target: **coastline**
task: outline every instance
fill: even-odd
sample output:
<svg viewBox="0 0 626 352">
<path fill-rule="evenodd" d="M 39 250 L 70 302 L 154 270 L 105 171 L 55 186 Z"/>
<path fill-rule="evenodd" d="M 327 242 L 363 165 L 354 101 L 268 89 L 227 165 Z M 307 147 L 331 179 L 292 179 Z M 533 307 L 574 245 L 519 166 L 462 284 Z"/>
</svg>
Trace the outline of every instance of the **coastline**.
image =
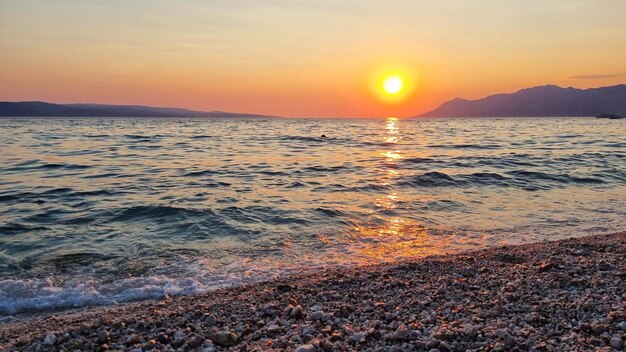
<svg viewBox="0 0 626 352">
<path fill-rule="evenodd" d="M 102 307 L 16 316 L 13 320 L 0 323 L 0 350 L 172 350 L 293 350 L 306 351 L 357 350 L 489 350 L 558 350 L 623 349 L 626 333 L 626 232 L 556 241 L 498 247 L 456 254 L 429 257 L 395 263 L 321 271 L 317 273 L 281 278 L 266 282 L 222 289 L 202 294 Z"/>
</svg>

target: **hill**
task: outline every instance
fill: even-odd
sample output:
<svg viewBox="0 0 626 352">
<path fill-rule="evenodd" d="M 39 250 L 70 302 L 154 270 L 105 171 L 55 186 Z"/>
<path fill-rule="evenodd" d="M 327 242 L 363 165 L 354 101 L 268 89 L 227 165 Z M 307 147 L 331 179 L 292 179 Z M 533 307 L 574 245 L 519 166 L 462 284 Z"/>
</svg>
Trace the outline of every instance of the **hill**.
<svg viewBox="0 0 626 352">
<path fill-rule="evenodd" d="M 95 104 L 56 104 L 44 102 L 33 101 L 31 102 L 0 102 L 0 117 L 187 117 L 210 118 L 262 118 L 275 117 L 264 115 L 237 113 L 217 111 L 204 112 L 178 108 L 141 106 L 139 105 L 117 105 Z"/>
<path fill-rule="evenodd" d="M 539 117 L 562 116 L 596 116 L 600 114 L 626 115 L 626 84 L 588 89 L 564 88 L 553 85 L 547 85 L 524 89 L 508 94 L 498 94 L 475 100 L 456 98 L 441 105 L 434 110 L 418 116 L 423 117 Z"/>
</svg>

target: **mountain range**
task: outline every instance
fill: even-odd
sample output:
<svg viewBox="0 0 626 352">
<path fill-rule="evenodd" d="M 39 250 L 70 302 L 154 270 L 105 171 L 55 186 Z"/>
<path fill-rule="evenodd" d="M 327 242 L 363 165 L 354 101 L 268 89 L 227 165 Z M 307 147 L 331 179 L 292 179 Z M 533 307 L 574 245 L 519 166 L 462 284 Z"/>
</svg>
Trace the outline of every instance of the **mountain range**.
<svg viewBox="0 0 626 352">
<path fill-rule="evenodd" d="M 612 86 L 586 89 L 564 88 L 553 85 L 547 85 L 523 89 L 513 93 L 492 95 L 481 99 L 471 100 L 456 98 L 441 105 L 435 110 L 420 115 L 417 117 L 529 117 L 590 116 L 607 115 L 626 116 L 626 84 Z M 274 116 L 216 111 L 198 111 L 179 108 L 132 105 L 80 104 L 57 104 L 35 101 L 24 102 L 0 102 L 0 117 L 184 117 L 207 118 L 270 118 Z"/>
<path fill-rule="evenodd" d="M 626 116 L 626 84 L 588 89 L 564 88 L 553 85 L 547 85 L 523 89 L 511 94 L 496 94 L 481 99 L 471 100 L 456 98 L 441 105 L 435 110 L 419 115 L 419 117 L 540 117 L 579 116 L 595 116 L 603 114 Z"/>
<path fill-rule="evenodd" d="M 0 117 L 181 117 L 236 118 L 268 118 L 273 116 L 215 111 L 206 112 L 178 108 L 160 107 L 155 107 L 135 105 L 117 105 L 95 104 L 57 104 L 35 101 L 27 102 L 0 102 Z"/>
</svg>

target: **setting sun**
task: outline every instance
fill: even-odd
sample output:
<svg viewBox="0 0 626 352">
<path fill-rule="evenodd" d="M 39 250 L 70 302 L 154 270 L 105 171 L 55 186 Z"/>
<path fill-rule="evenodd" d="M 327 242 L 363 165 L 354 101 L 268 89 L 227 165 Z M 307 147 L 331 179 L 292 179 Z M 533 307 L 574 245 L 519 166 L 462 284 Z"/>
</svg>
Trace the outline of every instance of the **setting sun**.
<svg viewBox="0 0 626 352">
<path fill-rule="evenodd" d="M 377 69 L 373 70 L 370 76 L 370 88 L 372 93 L 377 97 L 379 101 L 387 105 L 399 105 L 409 100 L 413 97 L 416 90 L 416 77 L 415 72 L 417 69 L 413 65 L 407 64 L 399 64 L 383 64 Z"/>
<path fill-rule="evenodd" d="M 402 78 L 396 75 L 393 75 L 386 78 L 383 84 L 383 89 L 389 94 L 395 95 L 396 94 L 400 93 L 404 86 L 404 82 L 403 82 Z"/>
</svg>

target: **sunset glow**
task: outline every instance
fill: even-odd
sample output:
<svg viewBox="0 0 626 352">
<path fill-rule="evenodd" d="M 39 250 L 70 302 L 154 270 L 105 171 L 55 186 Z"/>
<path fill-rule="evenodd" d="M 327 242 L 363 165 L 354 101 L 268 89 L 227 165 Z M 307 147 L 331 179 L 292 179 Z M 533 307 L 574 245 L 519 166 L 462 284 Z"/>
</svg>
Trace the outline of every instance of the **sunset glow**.
<svg viewBox="0 0 626 352">
<path fill-rule="evenodd" d="M 609 1 L 600 5 L 594 1 L 509 2 L 496 6 L 491 1 L 456 1 L 449 2 L 395 0 L 391 2 L 364 1 L 355 9 L 352 3 L 327 1 L 303 2 L 280 0 L 267 4 L 263 2 L 163 1 L 128 3 L 27 0 L 4 2 L 0 7 L 0 68 L 0 101 L 45 101 L 57 103 L 105 103 L 180 107 L 208 111 L 214 110 L 296 117 L 357 117 L 416 116 L 456 97 L 472 99 L 544 84 L 588 88 L 622 83 L 626 72 L 626 23 L 623 19 L 626 1 Z M 558 13 L 558 27 L 553 23 Z"/>
</svg>

